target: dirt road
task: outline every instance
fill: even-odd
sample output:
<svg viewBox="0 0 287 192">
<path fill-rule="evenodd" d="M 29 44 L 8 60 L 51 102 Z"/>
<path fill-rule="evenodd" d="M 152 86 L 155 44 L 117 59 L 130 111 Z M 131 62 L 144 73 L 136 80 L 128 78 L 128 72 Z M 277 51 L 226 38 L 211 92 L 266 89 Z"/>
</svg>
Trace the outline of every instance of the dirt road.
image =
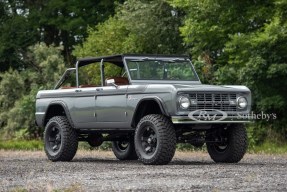
<svg viewBox="0 0 287 192">
<path fill-rule="evenodd" d="M 137 161 L 117 161 L 111 152 L 87 151 L 79 151 L 72 162 L 60 162 L 54 163 L 47 160 L 43 152 L 26 152 L 0 151 L 0 191 L 22 191 L 26 189 L 28 191 L 51 191 L 55 190 L 80 191 L 287 191 L 287 155 L 246 155 L 240 163 L 236 164 L 214 164 L 207 154 L 196 152 L 177 152 L 173 160 L 169 165 L 161 166 L 146 166 Z"/>
</svg>

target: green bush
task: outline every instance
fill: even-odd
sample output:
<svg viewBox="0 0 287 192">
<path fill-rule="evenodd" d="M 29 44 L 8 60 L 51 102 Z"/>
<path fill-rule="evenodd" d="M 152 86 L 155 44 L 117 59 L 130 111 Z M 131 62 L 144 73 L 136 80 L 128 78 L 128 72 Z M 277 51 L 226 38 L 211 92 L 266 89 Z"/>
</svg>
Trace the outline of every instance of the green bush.
<svg viewBox="0 0 287 192">
<path fill-rule="evenodd" d="M 12 70 L 0 74 L 1 81 L 0 84 L 0 131 L 2 138 L 7 139 L 15 138 L 22 139 L 41 138 L 44 130 L 37 128 L 34 123 L 35 117 L 35 103 L 37 91 L 41 89 L 51 89 L 58 80 L 63 72 L 65 67 L 63 59 L 61 55 L 61 48 L 50 46 L 49 47 L 42 43 L 34 46 L 30 47 L 28 55 L 29 55 L 28 61 L 33 67 L 23 69 L 18 71 Z"/>
<path fill-rule="evenodd" d="M 43 150 L 43 141 L 39 140 L 5 140 L 7 141 L 4 140 L 0 141 L 0 149 L 9 150 Z"/>
</svg>

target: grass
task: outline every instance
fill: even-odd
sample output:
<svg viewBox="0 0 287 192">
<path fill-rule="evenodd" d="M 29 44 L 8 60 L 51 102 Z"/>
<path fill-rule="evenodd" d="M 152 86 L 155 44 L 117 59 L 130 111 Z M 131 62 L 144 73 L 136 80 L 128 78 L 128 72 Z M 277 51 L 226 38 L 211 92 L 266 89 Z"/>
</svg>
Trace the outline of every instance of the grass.
<svg viewBox="0 0 287 192">
<path fill-rule="evenodd" d="M 39 150 L 43 150 L 44 145 L 42 140 L 9 140 L 3 141 L 5 140 L 0 140 L 0 149 L 5 150 L 35 150 L 33 151 Z M 250 153 L 255 153 L 274 154 L 287 154 L 287 142 L 283 143 L 281 142 L 277 142 L 270 140 L 268 140 L 263 143 L 262 144 L 250 147 L 248 151 Z M 206 147 L 200 148 L 196 148 L 191 145 L 187 144 L 178 144 L 177 146 L 177 150 L 182 151 L 206 151 Z M 106 151 L 104 150 L 110 150 L 111 148 L 111 143 L 109 142 L 104 142 L 102 146 L 95 148 Z M 93 149 L 85 142 L 80 142 L 79 145 L 79 149 L 84 150 L 89 150 Z"/>
<path fill-rule="evenodd" d="M 0 140 L 0 150 L 35 150 L 33 151 L 39 150 L 43 150 L 44 146 L 44 144 L 42 140 Z M 90 147 L 88 143 L 86 142 L 79 142 L 79 149 L 84 150 L 100 149 L 101 150 L 110 150 L 111 148 L 111 143 L 109 142 L 104 142 L 100 147 L 94 148 Z"/>
<path fill-rule="evenodd" d="M 43 141 L 39 140 L 0 140 L 0 149 L 9 150 L 43 150 Z"/>
<path fill-rule="evenodd" d="M 274 154 L 287 154 L 287 143 L 273 142 L 275 141 L 273 141 L 268 140 L 263 143 L 259 145 L 255 146 L 251 149 L 250 148 L 249 152 L 254 153 Z"/>
</svg>

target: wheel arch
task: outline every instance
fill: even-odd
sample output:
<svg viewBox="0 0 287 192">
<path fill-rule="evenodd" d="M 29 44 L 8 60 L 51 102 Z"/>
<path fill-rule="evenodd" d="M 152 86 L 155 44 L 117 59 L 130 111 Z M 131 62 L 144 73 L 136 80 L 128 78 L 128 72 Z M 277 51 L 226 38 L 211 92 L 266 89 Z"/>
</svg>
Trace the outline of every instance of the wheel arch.
<svg viewBox="0 0 287 192">
<path fill-rule="evenodd" d="M 139 101 L 135 109 L 131 124 L 132 127 L 135 128 L 137 124 L 143 116 L 145 116 L 149 114 L 162 114 L 166 116 L 168 116 L 168 113 L 164 104 L 162 100 L 158 97 L 145 97 Z"/>
<path fill-rule="evenodd" d="M 52 117 L 57 116 L 66 116 L 71 126 L 74 128 L 74 125 L 69 112 L 67 104 L 62 101 L 52 101 L 47 108 L 45 115 L 43 119 L 43 126 L 45 127 L 48 122 Z"/>
</svg>

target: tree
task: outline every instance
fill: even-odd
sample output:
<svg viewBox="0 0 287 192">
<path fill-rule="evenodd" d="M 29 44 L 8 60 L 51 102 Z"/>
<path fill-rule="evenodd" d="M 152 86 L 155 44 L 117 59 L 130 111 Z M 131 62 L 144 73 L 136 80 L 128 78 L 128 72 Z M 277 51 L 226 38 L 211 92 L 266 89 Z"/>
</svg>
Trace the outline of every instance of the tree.
<svg viewBox="0 0 287 192">
<path fill-rule="evenodd" d="M 265 126 L 277 131 L 287 138 L 287 129 L 286 125 L 287 121 L 285 114 L 287 111 L 287 59 L 286 53 L 287 49 L 286 45 L 287 41 L 287 24 L 286 20 L 287 16 L 286 7 L 287 9 L 287 3 L 282 1 L 277 1 L 275 5 L 275 10 L 276 10 L 266 23 L 260 29 L 250 33 L 242 34 L 235 34 L 229 37 L 232 39 L 226 44 L 226 54 L 228 54 L 228 64 L 219 70 L 217 75 L 220 82 L 225 82 L 229 79 L 221 78 L 228 72 L 233 75 L 233 78 L 229 78 L 231 81 L 248 85 L 253 92 L 254 110 L 258 112 L 262 111 L 268 114 L 276 114 L 276 119 L 270 122 L 262 121 L 261 123 Z"/>
<path fill-rule="evenodd" d="M 196 58 L 199 56 L 208 56 L 211 62 L 224 65 L 226 57 L 224 50 L 226 42 L 230 40 L 230 35 L 251 32 L 260 29 L 267 21 L 274 12 L 274 5 L 273 1 L 268 1 L 264 0 L 258 1 L 234 1 L 224 0 L 220 1 L 210 0 L 203 1 L 193 0 L 186 0 L 182 1 L 174 0 L 168 0 L 174 6 L 183 9 L 187 15 L 184 21 L 184 25 L 180 29 L 182 35 L 193 56 Z"/>
<path fill-rule="evenodd" d="M 98 56 L 125 53 L 142 53 L 165 54 L 170 54 L 183 53 L 184 51 L 178 28 L 180 23 L 180 13 L 175 9 L 170 6 L 163 0 L 143 1 L 129 0 L 117 8 L 115 16 L 111 17 L 105 22 L 98 25 L 94 28 L 89 28 L 87 40 L 83 44 L 82 46 L 77 46 L 73 54 L 78 57 L 91 56 Z"/>
<path fill-rule="evenodd" d="M 116 10 L 115 16 L 111 17 L 106 21 L 98 25 L 94 28 L 88 28 L 88 36 L 82 46 L 76 46 L 74 53 L 76 57 L 100 56 L 127 53 L 166 54 L 181 54 L 184 50 L 181 39 L 180 39 L 178 27 L 179 27 L 180 19 L 175 9 L 174 9 L 165 2 L 161 0 L 145 1 L 128 0 L 124 4 L 119 6 Z M 113 65 L 110 65 L 105 68 L 105 73 L 113 76 L 117 71 Z M 94 65 L 87 68 L 93 76 L 92 72 L 99 72 L 99 67 Z M 98 74 L 95 78 L 98 83 L 101 80 Z"/>
<path fill-rule="evenodd" d="M 287 5 L 286 1 L 280 0 L 264 1 L 266 0 L 254 1 L 230 1 L 226 0 L 220 1 L 209 0 L 205 1 L 189 0 L 180 1 L 176 0 L 169 0 L 170 4 L 185 11 L 187 15 L 183 25 L 180 30 L 185 42 L 195 59 L 195 64 L 199 63 L 202 69 L 209 69 L 213 71 L 212 76 L 207 79 L 211 82 L 221 84 L 241 84 L 246 85 L 252 90 L 253 104 L 253 110 L 256 112 L 262 112 L 270 114 L 276 114 L 276 120 L 270 121 L 263 120 L 257 122 L 256 126 L 261 127 L 263 126 L 268 129 L 275 130 L 287 138 L 287 129 L 286 125 L 287 119 L 284 115 L 287 111 L 286 91 L 287 73 L 286 53 L 287 29 L 286 16 Z"/>
<path fill-rule="evenodd" d="M 106 0 L 104 1 L 98 1 L 84 0 L 80 1 L 68 0 L 64 1 L 52 0 L 47 1 L 43 1 L 39 4 L 32 2 L 27 3 L 27 7 L 30 7 L 31 12 L 30 17 L 31 21 L 36 21 L 40 23 L 38 29 L 42 35 L 41 36 L 41 40 L 45 42 L 48 45 L 54 44 L 55 46 L 63 45 L 64 51 L 63 49 L 64 56 L 67 62 L 71 64 L 72 62 L 71 53 L 73 49 L 73 46 L 78 44 L 82 42 L 86 36 L 86 32 L 87 26 L 91 25 L 93 26 L 101 22 L 105 21 L 108 17 L 114 13 L 114 8 L 116 4 L 123 1 Z"/>
<path fill-rule="evenodd" d="M 61 55 L 62 48 L 50 46 L 49 47 L 42 43 L 31 47 L 29 47 L 28 57 L 27 58 L 33 67 L 20 71 L 10 69 L 9 71 L 0 74 L 1 81 L 0 84 L 0 131 L 3 138 L 11 138 L 16 136 L 19 131 L 24 138 L 37 138 L 41 136 L 43 131 L 35 126 L 34 122 L 35 106 L 35 101 L 38 90 L 43 89 L 52 89 L 54 85 L 59 79 L 65 68 L 63 57 Z"/>
<path fill-rule="evenodd" d="M 89 25 L 93 26 L 101 22 L 104 22 L 108 17 L 114 13 L 114 8 L 118 3 L 122 3 L 124 1 L 122 0 L 111 1 L 113 0 L 98 1 L 84 0 L 80 1 L 68 0 L 63 1 L 53 0 L 42 1 L 42 0 L 4 0 L 0 2 L 0 32 L 0 71 L 6 71 L 11 67 L 18 70 L 27 67 L 24 58 L 28 47 L 38 42 L 44 42 L 49 45 L 63 46 L 63 54 L 66 62 L 69 64 L 73 63 L 73 58 L 71 54 L 74 45 L 80 44 L 85 38 L 87 34 L 86 30 Z"/>
<path fill-rule="evenodd" d="M 1 30 L 0 37 L 0 71 L 5 71 L 12 67 L 12 68 L 20 70 L 25 66 L 25 62 L 23 60 L 23 55 L 25 52 L 27 47 L 30 46 L 36 42 L 37 36 L 35 29 L 29 24 L 28 19 L 24 16 L 26 15 L 24 7 L 21 5 L 20 1 L 10 1 L 0 1 L 0 32 Z M 19 10 L 23 10 L 23 12 L 17 11 Z"/>
</svg>

